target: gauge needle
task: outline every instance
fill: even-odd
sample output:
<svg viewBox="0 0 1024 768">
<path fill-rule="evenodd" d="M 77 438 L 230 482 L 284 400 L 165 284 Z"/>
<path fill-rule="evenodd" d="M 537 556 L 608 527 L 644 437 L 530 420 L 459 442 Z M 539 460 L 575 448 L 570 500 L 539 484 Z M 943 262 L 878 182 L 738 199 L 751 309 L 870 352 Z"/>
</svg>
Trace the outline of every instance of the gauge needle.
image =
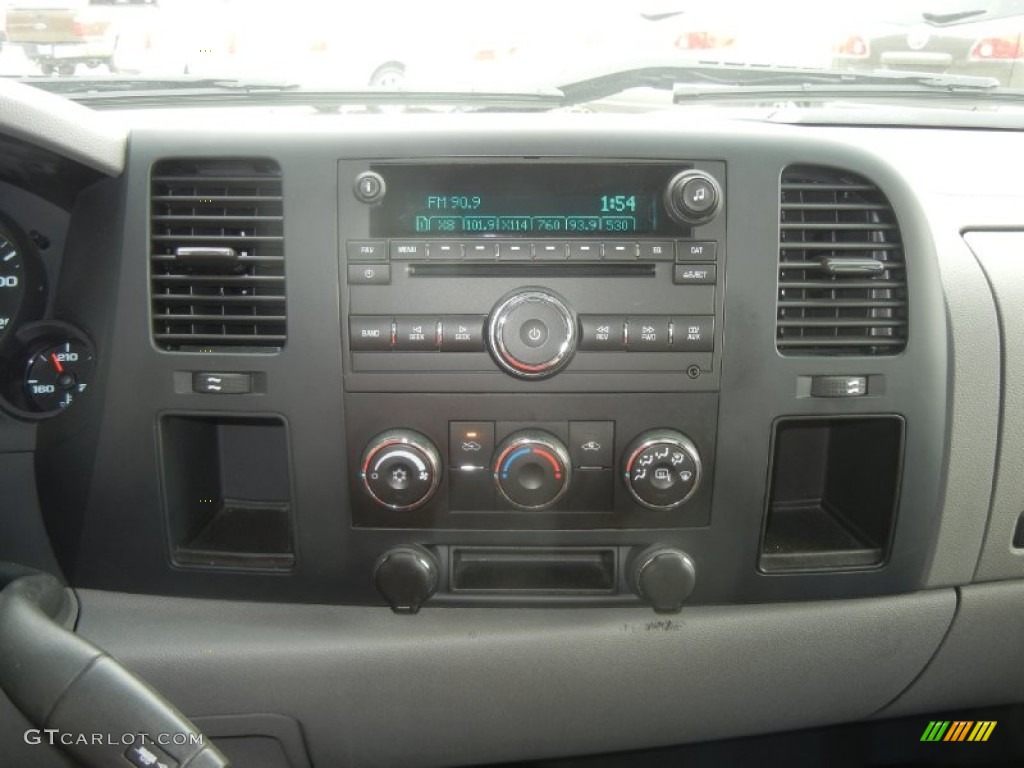
<svg viewBox="0 0 1024 768">
<path fill-rule="evenodd" d="M 61 374 L 64 372 L 63 367 L 58 358 L 56 353 L 51 354 L 51 358 L 56 368 L 58 373 Z"/>
</svg>

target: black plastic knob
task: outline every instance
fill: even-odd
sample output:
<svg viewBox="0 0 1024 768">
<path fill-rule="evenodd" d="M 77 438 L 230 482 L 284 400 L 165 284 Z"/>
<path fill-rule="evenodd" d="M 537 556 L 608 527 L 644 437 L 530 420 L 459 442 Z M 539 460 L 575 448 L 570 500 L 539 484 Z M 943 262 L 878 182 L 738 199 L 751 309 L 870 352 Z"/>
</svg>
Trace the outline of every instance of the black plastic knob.
<svg viewBox="0 0 1024 768">
<path fill-rule="evenodd" d="M 638 595 L 658 613 L 678 613 L 693 591 L 696 581 L 696 568 L 691 558 L 684 552 L 675 548 L 652 547 L 635 558 L 633 568 L 633 586 Z"/>
<path fill-rule="evenodd" d="M 355 179 L 353 185 L 353 192 L 357 199 L 366 204 L 374 204 L 380 202 L 386 194 L 386 184 L 384 179 L 380 174 L 373 171 L 366 171 L 358 175 Z"/>
<path fill-rule="evenodd" d="M 625 484 L 633 498 L 643 506 L 656 511 L 669 511 L 683 504 L 696 492 L 701 480 L 702 467 L 699 453 L 691 440 L 681 433 L 671 430 L 655 430 L 641 434 L 627 449 L 623 461 Z"/>
<path fill-rule="evenodd" d="M 669 216 L 678 223 L 687 226 L 705 223 L 711 220 L 717 213 L 722 203 L 723 195 L 721 188 L 716 179 L 704 171 L 696 170 L 688 170 L 678 174 L 669 181 L 664 194 L 664 203 Z"/>
<path fill-rule="evenodd" d="M 434 555 L 424 548 L 416 545 L 409 545 L 389 550 L 377 561 L 374 571 L 374 582 L 378 591 L 394 612 L 412 614 L 417 613 L 423 603 L 436 592 L 439 581 L 440 567 Z"/>
<path fill-rule="evenodd" d="M 510 436 L 500 444 L 496 451 L 493 469 L 495 482 L 500 495 L 513 506 L 519 509 L 537 511 L 549 508 L 562 498 L 568 490 L 571 476 L 571 464 L 566 447 L 558 438 L 541 430 L 523 430 Z"/>
<path fill-rule="evenodd" d="M 492 312 L 488 322 L 488 343 L 494 359 L 507 372 L 519 378 L 540 379 L 554 375 L 569 363 L 576 348 L 576 323 L 571 311 L 563 300 L 547 291 L 536 289 L 529 289 L 512 294 L 501 301 Z"/>
<path fill-rule="evenodd" d="M 363 455 L 360 472 L 364 487 L 376 503 L 393 511 L 412 511 L 427 503 L 436 491 L 440 480 L 441 460 L 438 451 L 428 438 L 416 431 L 403 429 L 386 431 L 372 440 Z"/>
</svg>

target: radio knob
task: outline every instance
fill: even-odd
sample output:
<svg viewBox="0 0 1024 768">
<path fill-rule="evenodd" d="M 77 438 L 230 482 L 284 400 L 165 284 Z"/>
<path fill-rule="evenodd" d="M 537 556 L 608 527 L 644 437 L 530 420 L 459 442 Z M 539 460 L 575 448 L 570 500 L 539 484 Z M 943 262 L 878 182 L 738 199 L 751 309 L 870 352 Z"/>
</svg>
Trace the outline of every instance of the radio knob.
<svg viewBox="0 0 1024 768">
<path fill-rule="evenodd" d="M 669 430 L 654 430 L 640 435 L 629 447 L 624 456 L 624 481 L 632 497 L 643 506 L 656 511 L 669 511 L 683 504 L 696 492 L 701 480 L 702 467 L 698 451 L 692 441 L 681 433 Z"/>
<path fill-rule="evenodd" d="M 498 447 L 493 468 L 495 482 L 501 496 L 516 508 L 537 511 L 549 508 L 564 496 L 569 487 L 571 472 L 571 465 L 566 447 L 559 439 L 548 433 L 540 430 L 523 430 L 508 437 Z"/>
<path fill-rule="evenodd" d="M 721 188 L 716 179 L 704 171 L 696 170 L 688 170 L 675 175 L 668 183 L 664 195 L 664 203 L 669 216 L 678 223 L 687 226 L 706 223 L 716 215 L 721 205 L 723 196 Z"/>
<path fill-rule="evenodd" d="M 494 308 L 488 322 L 488 341 L 491 352 L 498 364 L 510 374 L 523 379 L 539 379 L 552 376 L 568 364 L 576 348 L 576 324 L 572 313 L 564 301 L 544 290 L 524 290 L 507 297 Z"/>
<path fill-rule="evenodd" d="M 360 467 L 361 478 L 365 488 L 375 502 L 384 507 L 396 511 L 412 511 L 424 505 L 433 496 L 439 484 L 441 461 L 439 453 L 430 440 L 420 433 L 410 430 L 400 429 L 383 433 L 372 440 L 363 455 Z"/>
</svg>

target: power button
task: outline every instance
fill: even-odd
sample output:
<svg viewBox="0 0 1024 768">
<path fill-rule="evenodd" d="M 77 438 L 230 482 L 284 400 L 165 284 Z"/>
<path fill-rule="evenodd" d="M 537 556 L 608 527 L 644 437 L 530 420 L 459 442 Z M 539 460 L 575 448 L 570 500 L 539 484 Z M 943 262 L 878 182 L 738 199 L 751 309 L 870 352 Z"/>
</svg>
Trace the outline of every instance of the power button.
<svg viewBox="0 0 1024 768">
<path fill-rule="evenodd" d="M 358 175 L 355 180 L 353 190 L 357 199 L 364 203 L 369 204 L 377 203 L 384 197 L 386 190 L 386 185 L 382 176 L 374 171 L 366 171 Z"/>
</svg>

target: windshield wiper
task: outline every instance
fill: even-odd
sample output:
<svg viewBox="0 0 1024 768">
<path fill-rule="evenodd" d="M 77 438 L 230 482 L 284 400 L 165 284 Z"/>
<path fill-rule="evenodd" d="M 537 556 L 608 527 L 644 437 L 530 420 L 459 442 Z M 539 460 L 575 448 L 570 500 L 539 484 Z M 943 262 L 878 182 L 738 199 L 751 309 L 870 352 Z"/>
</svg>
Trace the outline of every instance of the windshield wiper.
<svg viewBox="0 0 1024 768">
<path fill-rule="evenodd" d="M 771 66 L 700 63 L 691 65 L 649 66 L 610 72 L 560 86 L 565 105 L 590 102 L 614 96 L 633 88 L 652 88 L 672 91 L 675 104 L 703 99 L 719 99 L 762 100 L 802 98 L 834 98 L 840 96 L 894 97 L 921 94 L 959 98 L 974 98 L 997 91 L 1002 96 L 1014 97 L 1015 92 L 1002 89 L 997 78 L 890 71 L 858 72 L 837 70 Z M 1015 98 L 1024 98 L 1024 93 L 1017 93 Z"/>
<path fill-rule="evenodd" d="M 549 109 L 563 106 L 563 94 L 554 88 L 510 90 L 498 92 L 470 90 L 463 91 L 384 89 L 338 89 L 311 87 L 284 81 L 201 78 L 114 77 L 96 78 L 42 77 L 20 78 L 21 82 L 96 108 L 122 109 L 140 107 L 223 106 L 235 105 L 256 106 L 307 106 L 322 109 L 333 109 L 350 105 L 373 106 L 397 105 L 408 106 L 432 106 L 441 105 L 465 108 Z"/>
<path fill-rule="evenodd" d="M 987 14 L 989 12 L 981 8 L 973 10 L 966 10 L 942 14 L 929 13 L 927 12 L 922 14 L 922 18 L 927 22 L 938 25 L 950 24 L 967 19 Z"/>
</svg>

